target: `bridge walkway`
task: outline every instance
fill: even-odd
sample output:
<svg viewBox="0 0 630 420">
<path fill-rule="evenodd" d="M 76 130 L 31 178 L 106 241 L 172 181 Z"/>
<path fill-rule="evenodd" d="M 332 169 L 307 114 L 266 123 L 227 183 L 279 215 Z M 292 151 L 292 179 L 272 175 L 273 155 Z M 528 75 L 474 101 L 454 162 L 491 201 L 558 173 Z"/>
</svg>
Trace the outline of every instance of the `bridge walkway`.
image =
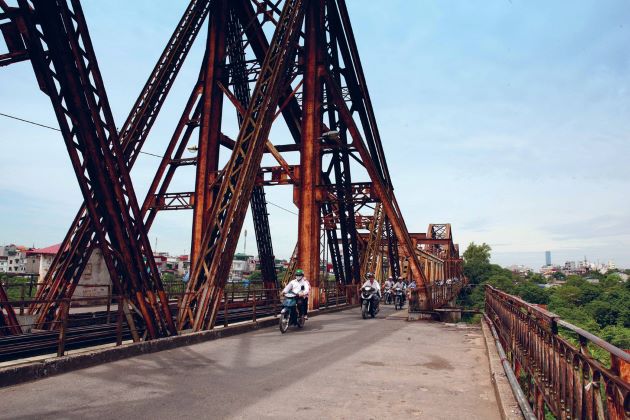
<svg viewBox="0 0 630 420">
<path fill-rule="evenodd" d="M 480 328 L 427 322 L 408 322 L 397 316 L 391 307 L 384 307 L 376 319 L 362 320 L 357 308 L 311 318 L 303 331 L 292 329 L 282 336 L 276 327 L 190 346 L 118 361 L 0 390 L 0 418 L 171 418 L 265 418 L 348 419 L 361 418 L 500 419 L 499 411 L 491 383 L 487 357 Z"/>
</svg>

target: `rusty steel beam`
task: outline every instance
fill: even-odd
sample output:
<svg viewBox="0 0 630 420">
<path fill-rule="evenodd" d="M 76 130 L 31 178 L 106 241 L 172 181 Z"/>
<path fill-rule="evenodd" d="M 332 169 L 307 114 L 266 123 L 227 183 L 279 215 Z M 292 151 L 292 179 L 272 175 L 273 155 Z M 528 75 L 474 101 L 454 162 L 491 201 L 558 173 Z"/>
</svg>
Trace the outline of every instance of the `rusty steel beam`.
<svg viewBox="0 0 630 420">
<path fill-rule="evenodd" d="M 363 142 L 363 138 L 344 100 L 340 89 L 332 77 L 326 75 L 327 84 L 329 88 L 329 92 L 339 111 L 339 113 L 351 134 L 353 139 L 353 144 L 359 152 L 372 181 L 373 189 L 380 202 L 382 203 L 386 214 L 400 243 L 405 247 L 412 260 L 412 266 L 415 278 L 419 280 L 421 285 L 427 283 L 419 262 L 415 254 L 408 232 L 392 191 L 386 184 L 383 178 L 381 178 L 375 164 Z"/>
<path fill-rule="evenodd" d="M 303 0 L 287 0 L 264 62 L 231 158 L 224 171 L 224 180 L 210 213 L 203 238 L 203 246 L 195 264 L 179 313 L 179 329 L 189 326 L 197 331 L 212 328 L 231 263 L 225 255 L 233 255 L 254 185 L 251 181 L 258 170 L 270 129 L 275 108 L 279 105 L 280 91 L 286 84 L 287 71 L 296 51 L 296 43 L 300 30 L 304 8 Z"/>
<path fill-rule="evenodd" d="M 218 170 L 222 112 L 223 104 L 223 93 L 217 84 L 227 80 L 227 74 L 224 70 L 226 59 L 226 33 L 227 0 L 214 0 L 212 5 L 206 50 L 206 59 L 202 71 L 205 70 L 201 100 L 202 107 L 201 111 L 200 126 L 195 183 L 195 198 L 194 203 L 190 261 L 193 272 L 201 244 L 204 227 L 207 222 L 208 211 L 212 205 L 214 197 L 210 186 L 216 179 Z"/>
<path fill-rule="evenodd" d="M 323 43 L 320 37 L 323 33 L 323 24 L 322 20 L 323 6 L 322 2 L 310 1 L 306 7 L 305 40 L 302 110 L 302 137 L 300 155 L 300 165 L 298 236 L 298 267 L 303 270 L 306 277 L 310 282 L 314 292 L 310 294 L 311 300 L 310 305 L 315 308 L 319 307 L 318 299 L 320 263 L 320 209 L 317 197 L 317 187 L 320 183 L 321 173 L 320 141 L 321 131 L 321 107 L 322 97 L 320 76 L 323 70 L 321 48 Z"/>
<path fill-rule="evenodd" d="M 176 77 L 209 10 L 210 0 L 192 0 L 189 4 L 133 107 L 120 132 L 120 140 L 128 168 L 131 169 L 142 147 Z M 57 304 L 51 303 L 62 298 L 71 298 L 92 252 L 96 244 L 96 237 L 85 203 L 78 212 L 69 231 L 51 265 L 37 294 L 37 299 L 52 302 L 30 306 L 30 312 L 39 314 L 38 324 L 41 328 L 46 321 L 60 316 Z"/>
<path fill-rule="evenodd" d="M 0 283 L 0 336 L 6 336 L 19 334 L 23 333 L 21 327 L 18 321 L 13 307 L 10 303 L 7 295 L 1 282 Z"/>
<path fill-rule="evenodd" d="M 377 267 L 377 261 L 381 252 L 381 246 L 384 224 L 384 215 L 382 211 L 382 205 L 379 203 L 375 205 L 374 214 L 368 229 L 368 239 L 362 256 L 361 271 L 362 276 L 369 272 L 374 273 Z"/>
<path fill-rule="evenodd" d="M 139 210 L 109 105 L 79 1 L 73 0 L 69 3 L 62 1 L 20 0 L 20 8 L 26 22 L 29 53 L 33 67 L 45 93 L 50 97 L 91 219 L 106 263 L 116 287 L 130 298 L 143 317 L 149 339 L 176 333 L 144 227 L 139 217 Z"/>
<path fill-rule="evenodd" d="M 244 25 L 239 20 L 236 12 L 232 6 L 228 18 L 228 53 L 230 60 L 231 82 L 234 92 L 234 98 L 236 102 L 239 127 L 243 125 L 245 112 L 250 103 L 251 95 L 247 71 L 246 56 L 244 42 L 242 35 Z M 275 268 L 275 259 L 269 223 L 267 205 L 264 188 L 261 184 L 257 184 L 252 191 L 251 204 L 251 210 L 264 287 L 270 289 L 278 287 L 278 280 Z M 286 164 L 272 144 L 268 140 L 267 148 L 279 162 Z"/>
<path fill-rule="evenodd" d="M 257 18 L 257 12 L 251 0 L 234 0 L 233 3 L 234 10 L 238 17 L 248 41 L 257 59 L 261 64 L 266 56 L 269 49 L 269 42 L 266 37 L 262 27 Z M 287 106 L 283 107 L 282 113 L 288 128 L 294 140 L 299 144 L 301 137 L 301 111 L 297 99 L 293 96 L 291 87 L 287 85 L 282 87 L 279 100 L 280 104 L 287 102 Z"/>
</svg>

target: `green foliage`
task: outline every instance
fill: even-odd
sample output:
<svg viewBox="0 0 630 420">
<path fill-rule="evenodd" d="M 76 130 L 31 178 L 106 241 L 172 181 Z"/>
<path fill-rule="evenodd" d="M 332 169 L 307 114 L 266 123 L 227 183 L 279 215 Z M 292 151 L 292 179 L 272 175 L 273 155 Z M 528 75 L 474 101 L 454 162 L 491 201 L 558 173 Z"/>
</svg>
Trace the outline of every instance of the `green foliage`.
<svg viewBox="0 0 630 420">
<path fill-rule="evenodd" d="M 464 253 L 464 274 L 469 278 L 469 286 L 463 290 L 458 298 L 458 303 L 465 308 L 483 309 L 485 294 L 484 285 L 488 284 L 505 292 L 516 295 L 533 304 L 548 305 L 548 309 L 566 321 L 586 330 L 623 349 L 630 349 L 630 281 L 623 281 L 618 273 L 603 274 L 592 271 L 584 277 L 577 275 L 555 275 L 560 280 L 564 280 L 564 284 L 556 284 L 549 288 L 539 286 L 547 283 L 541 274 L 529 274 L 523 278 L 490 262 L 490 246 L 486 244 L 478 245 L 472 243 Z M 606 356 L 604 351 L 593 349 L 598 359 L 605 360 Z"/>
<path fill-rule="evenodd" d="M 600 301 L 599 300 L 589 304 L 588 311 L 593 317 L 600 327 L 604 328 L 603 327 L 615 325 L 620 314 L 620 311 L 608 302 Z"/>
<path fill-rule="evenodd" d="M 262 275 L 261 271 L 257 270 L 253 272 L 247 277 L 250 281 L 258 281 L 262 280 Z"/>
<path fill-rule="evenodd" d="M 23 296 L 25 300 L 35 297 L 37 290 L 37 279 L 32 280 L 28 277 L 10 277 L 6 275 L 0 275 L 0 280 L 2 283 L 9 300 L 21 300 Z"/>
<path fill-rule="evenodd" d="M 554 272 L 552 275 L 552 277 L 556 280 L 564 280 L 566 276 L 565 275 L 564 273 L 560 272 Z"/>
<path fill-rule="evenodd" d="M 531 282 L 537 284 L 547 284 L 547 281 L 543 275 L 536 273 L 532 273 L 528 275 L 527 279 Z"/>
<path fill-rule="evenodd" d="M 518 295 L 526 301 L 530 303 L 537 304 L 549 304 L 549 294 L 542 288 L 536 283 L 529 281 L 521 284 L 517 286 L 516 290 L 516 294 Z"/>
<path fill-rule="evenodd" d="M 476 245 L 473 241 L 471 243 L 463 254 L 464 261 L 467 264 L 475 262 L 489 264 L 490 260 L 491 252 L 491 248 L 488 244 L 484 243 L 480 245 Z"/>
</svg>

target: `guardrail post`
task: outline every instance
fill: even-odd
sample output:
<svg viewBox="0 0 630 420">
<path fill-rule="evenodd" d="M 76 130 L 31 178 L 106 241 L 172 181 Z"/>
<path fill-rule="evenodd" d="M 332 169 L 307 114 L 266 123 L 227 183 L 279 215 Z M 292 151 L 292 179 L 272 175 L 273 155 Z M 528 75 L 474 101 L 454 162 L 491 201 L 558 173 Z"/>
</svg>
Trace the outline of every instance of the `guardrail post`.
<svg viewBox="0 0 630 420">
<path fill-rule="evenodd" d="M 109 324 L 111 320 L 111 315 L 110 315 L 112 299 L 111 290 L 111 285 L 108 284 L 107 287 L 108 294 L 107 303 L 107 312 L 106 323 Z"/>
<path fill-rule="evenodd" d="M 252 321 L 255 322 L 256 322 L 256 301 L 257 301 L 256 297 L 256 293 L 254 293 L 253 296 L 253 316 Z"/>
<path fill-rule="evenodd" d="M 26 284 L 22 283 L 20 289 L 20 301 L 21 299 L 20 305 L 20 309 L 19 313 L 20 315 L 24 315 L 24 308 L 25 290 L 25 285 Z"/>
<path fill-rule="evenodd" d="M 121 297 L 119 297 L 118 302 L 117 316 L 116 339 L 116 346 L 118 346 L 122 345 L 122 335 L 123 311 L 123 303 L 124 299 Z"/>
<path fill-rule="evenodd" d="M 224 291 L 224 327 L 227 327 L 228 325 L 228 296 L 227 291 Z M 233 294 L 233 289 L 232 292 Z"/>
<path fill-rule="evenodd" d="M 60 357 L 65 354 L 65 345 L 68 319 L 70 303 L 67 299 L 62 300 L 61 308 L 62 314 L 61 319 L 61 323 L 58 341 L 58 347 L 57 356 Z"/>
</svg>

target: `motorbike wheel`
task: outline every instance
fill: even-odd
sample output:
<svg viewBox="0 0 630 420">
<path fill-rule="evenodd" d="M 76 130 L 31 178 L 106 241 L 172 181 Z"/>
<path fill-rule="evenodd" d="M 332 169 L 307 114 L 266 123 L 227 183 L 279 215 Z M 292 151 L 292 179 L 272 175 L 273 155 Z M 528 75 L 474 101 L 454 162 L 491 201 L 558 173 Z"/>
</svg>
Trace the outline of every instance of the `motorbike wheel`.
<svg viewBox="0 0 630 420">
<path fill-rule="evenodd" d="M 303 328 L 305 323 L 305 319 L 303 315 L 300 315 L 297 320 L 297 327 L 301 329 L 302 328 Z"/>
<path fill-rule="evenodd" d="M 281 314 L 281 315 L 279 319 L 279 326 L 280 332 L 284 334 L 288 329 L 289 325 L 290 317 L 288 313 Z"/>
<path fill-rule="evenodd" d="M 368 305 L 367 303 L 363 305 L 362 310 L 362 317 L 363 319 L 367 319 L 368 313 Z"/>
<path fill-rule="evenodd" d="M 398 310 L 400 305 L 399 306 L 400 299 L 397 297 L 395 300 L 394 306 L 395 304 L 395 310 Z"/>
</svg>

